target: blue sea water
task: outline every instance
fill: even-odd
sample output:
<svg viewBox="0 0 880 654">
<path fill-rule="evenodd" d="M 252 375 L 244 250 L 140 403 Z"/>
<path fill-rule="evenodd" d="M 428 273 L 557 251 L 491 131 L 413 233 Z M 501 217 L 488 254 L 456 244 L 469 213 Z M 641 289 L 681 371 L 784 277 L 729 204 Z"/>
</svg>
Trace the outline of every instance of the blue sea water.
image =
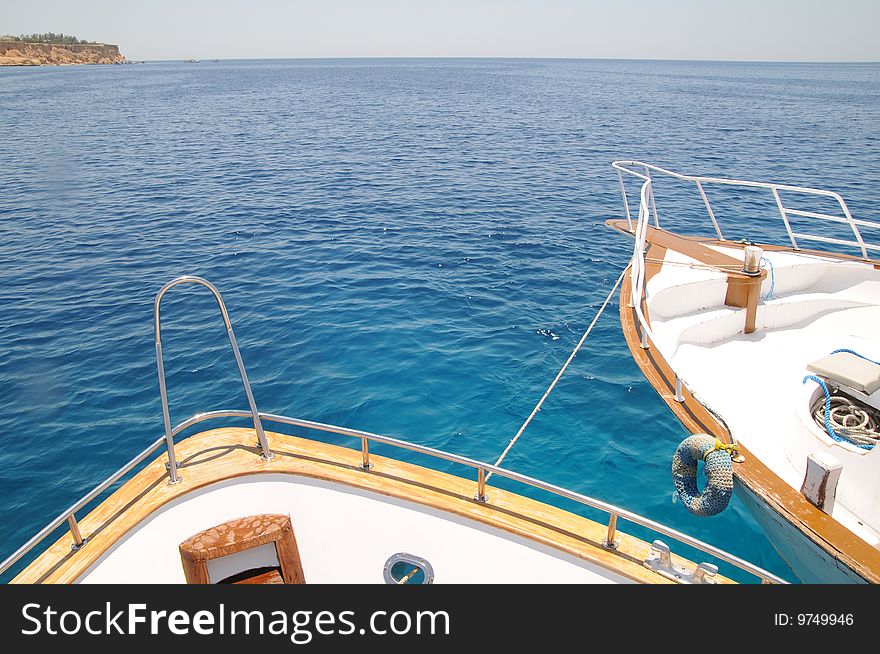
<svg viewBox="0 0 880 654">
<path fill-rule="evenodd" d="M 151 320 L 153 296 L 163 283 L 182 273 L 206 276 L 225 294 L 260 410 L 370 430 L 493 462 L 553 378 L 629 258 L 631 243 L 602 224 L 623 212 L 612 159 L 639 158 L 685 172 L 752 178 L 831 188 L 842 193 L 856 217 L 874 218 L 880 175 L 880 65 L 456 59 L 452 60 L 280 60 L 0 69 L 0 435 L 0 559 L 162 433 Z M 673 500 L 669 461 L 684 431 L 642 376 L 622 340 L 616 297 L 564 378 L 504 463 L 510 468 L 627 507 L 713 543 L 791 579 L 791 574 L 737 500 L 715 519 L 695 518 Z M 163 306 L 166 365 L 173 423 L 205 409 L 247 407 L 216 309 L 205 289 L 174 289 Z M 728 236 L 761 237 L 780 227 L 770 205 L 715 196 L 716 210 Z M 664 219 L 703 225 L 693 194 L 664 196 L 658 183 L 658 209 Z M 378 447 L 373 449 L 464 475 L 468 470 Z"/>
</svg>

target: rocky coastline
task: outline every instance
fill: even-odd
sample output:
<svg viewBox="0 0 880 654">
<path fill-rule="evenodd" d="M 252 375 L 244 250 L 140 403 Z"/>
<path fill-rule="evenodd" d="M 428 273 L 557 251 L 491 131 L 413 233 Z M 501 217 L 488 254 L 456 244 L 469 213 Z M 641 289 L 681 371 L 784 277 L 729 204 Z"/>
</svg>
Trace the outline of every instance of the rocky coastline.
<svg viewBox="0 0 880 654">
<path fill-rule="evenodd" d="M 117 45 L 95 43 L 77 44 L 44 43 L 20 41 L 0 40 L 0 66 L 30 66 L 53 65 L 94 64 L 118 64 L 127 63 L 127 59 L 120 53 Z"/>
</svg>

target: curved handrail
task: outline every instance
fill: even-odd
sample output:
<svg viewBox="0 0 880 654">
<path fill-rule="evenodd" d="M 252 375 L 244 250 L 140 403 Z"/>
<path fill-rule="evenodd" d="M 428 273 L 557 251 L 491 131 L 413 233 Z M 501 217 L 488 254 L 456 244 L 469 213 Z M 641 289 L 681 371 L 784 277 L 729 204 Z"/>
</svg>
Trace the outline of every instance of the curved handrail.
<svg viewBox="0 0 880 654">
<path fill-rule="evenodd" d="M 651 171 L 685 182 L 691 182 L 695 184 L 720 241 L 725 240 L 703 185 L 712 184 L 752 188 L 770 189 L 780 214 L 793 249 L 799 250 L 797 239 L 811 240 L 828 244 L 859 248 L 863 260 L 869 260 L 868 250 L 880 251 L 880 245 L 865 242 L 858 227 L 880 229 L 880 222 L 854 219 L 846 203 L 840 194 L 829 190 L 785 184 L 705 176 L 682 174 L 655 165 L 633 160 L 620 160 L 612 162 L 612 166 L 618 173 L 628 226 L 632 229 L 632 219 L 627 199 L 623 173 L 633 176 L 645 182 L 652 182 Z M 789 221 L 789 215 L 847 224 L 853 233 L 854 240 L 850 241 L 811 234 L 794 232 Z M 785 207 L 779 194 L 780 191 L 826 197 L 835 200 L 843 213 L 843 217 Z M 655 226 L 660 227 L 653 192 L 651 201 Z"/>
<path fill-rule="evenodd" d="M 469 467 L 478 470 L 478 489 L 475 501 L 488 502 L 485 492 L 485 475 L 489 473 L 548 492 L 609 514 L 609 543 L 613 542 L 618 518 L 623 519 L 673 539 L 726 562 L 767 582 L 785 584 L 785 580 L 728 552 L 626 509 L 495 465 L 396 438 L 344 427 L 276 414 L 260 413 L 259 417 L 266 421 L 361 439 L 365 468 L 370 466 L 367 442 L 374 442 L 415 452 Z M 57 528 L 72 518 L 75 524 L 75 514 L 144 460 L 164 443 L 166 437 L 160 437 L 150 446 L 57 517 L 0 564 L 0 574 L 7 570 Z M 180 423 L 171 430 L 172 436 L 203 421 L 221 418 L 244 418 L 253 416 L 249 410 L 219 410 L 194 415 Z"/>
<path fill-rule="evenodd" d="M 771 190 L 793 248 L 798 251 L 797 238 L 860 248 L 863 260 L 868 260 L 867 249 L 880 250 L 880 246 L 864 242 L 858 226 L 880 229 L 880 222 L 853 219 L 844 199 L 836 192 L 822 189 L 764 182 L 681 174 L 655 165 L 633 160 L 619 160 L 612 162 L 612 166 L 618 173 L 628 227 L 634 236 L 634 245 L 630 272 L 631 282 L 628 306 L 634 310 L 640 334 L 640 346 L 646 350 L 656 340 L 641 306 L 646 295 L 645 263 L 647 228 L 652 216 L 655 227 L 660 227 L 654 194 L 654 179 L 651 175 L 651 171 L 686 182 L 693 182 L 697 188 L 719 240 L 725 240 L 705 190 L 702 184 L 719 184 L 751 188 L 763 188 Z M 847 241 L 820 236 L 793 232 L 788 219 L 788 214 L 848 224 L 853 232 L 856 241 Z M 832 198 L 837 201 L 846 218 L 836 217 L 821 213 L 789 209 L 783 205 L 779 191 L 786 191 Z M 637 178 L 641 183 L 638 216 L 634 227 L 627 196 L 623 173 Z M 676 399 L 681 400 L 681 388 L 686 383 L 676 372 Z"/>
<path fill-rule="evenodd" d="M 757 188 L 774 188 L 784 191 L 800 192 L 831 197 L 845 204 L 842 197 L 834 191 L 794 185 L 727 178 L 677 173 L 653 164 L 632 160 L 619 160 L 612 162 L 612 167 L 616 169 L 645 180 L 651 179 L 650 175 L 637 172 L 629 166 L 636 166 L 684 181 L 701 182 L 708 183 Z"/>
<path fill-rule="evenodd" d="M 657 342 L 648 321 L 643 312 L 642 304 L 645 282 L 645 246 L 647 238 L 647 220 L 650 212 L 647 198 L 653 194 L 652 180 L 648 177 L 642 185 L 640 193 L 639 215 L 634 236 L 634 248 L 631 267 L 630 301 L 628 306 L 633 308 L 639 322 L 641 347 L 645 349 L 649 348 L 648 341 Z"/>
<path fill-rule="evenodd" d="M 240 353 L 226 306 L 218 289 L 210 282 L 200 277 L 186 275 L 175 278 L 164 285 L 157 294 L 154 303 L 155 349 L 165 432 L 165 440 L 169 460 L 170 484 L 176 484 L 181 480 L 177 471 L 178 465 L 175 455 L 166 385 L 161 338 L 161 325 L 160 312 L 161 302 L 166 293 L 175 286 L 187 283 L 194 283 L 204 286 L 212 292 L 220 310 L 248 401 L 255 429 L 264 459 L 271 460 L 273 456 L 264 432 L 245 368 Z"/>
</svg>

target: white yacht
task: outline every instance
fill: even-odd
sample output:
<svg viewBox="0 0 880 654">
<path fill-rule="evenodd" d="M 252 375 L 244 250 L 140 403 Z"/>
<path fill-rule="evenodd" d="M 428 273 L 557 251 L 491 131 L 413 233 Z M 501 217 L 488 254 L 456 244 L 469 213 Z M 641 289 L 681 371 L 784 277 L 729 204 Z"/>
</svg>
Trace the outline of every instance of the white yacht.
<svg viewBox="0 0 880 654">
<path fill-rule="evenodd" d="M 258 411 L 227 311 L 218 289 L 203 278 L 182 277 L 165 284 L 155 299 L 155 339 L 165 432 L 132 460 L 59 515 L 0 565 L 0 573 L 16 565 L 15 583 L 425 583 L 544 582 L 609 583 L 730 583 L 729 572 L 740 567 L 749 579 L 784 584 L 780 578 L 729 553 L 629 511 L 500 467 L 383 435 Z M 244 410 L 220 410 L 197 414 L 172 427 L 166 390 L 159 306 L 167 290 L 184 283 L 199 284 L 214 293 L 250 405 Z M 514 486 L 538 489 L 549 499 L 568 500 L 607 517 L 601 523 L 488 483 L 492 476 Z M 374 444 L 382 444 L 388 452 L 406 450 L 428 462 L 441 460 L 458 465 L 460 477 L 370 452 Z M 642 526 L 660 537 L 651 544 L 618 530 L 619 520 Z M 674 552 L 686 545 L 710 555 L 715 563 L 692 563 Z M 342 447 L 319 441 L 327 433 L 349 437 L 356 448 Z M 250 419 L 252 428 L 228 426 L 230 419 Z M 132 477 L 108 496 L 108 488 L 131 473 Z M 181 432 L 204 429 L 182 439 Z"/>
<path fill-rule="evenodd" d="M 732 452 L 735 490 L 778 551 L 800 579 L 807 582 L 880 582 L 880 345 L 880 264 L 876 236 L 880 223 L 854 218 L 841 195 L 830 191 L 779 184 L 679 174 L 641 161 L 616 161 L 626 217 L 606 224 L 635 238 L 630 272 L 621 289 L 621 322 L 630 351 L 647 379 L 691 433 L 711 435 Z M 778 225 L 779 241 L 730 240 L 730 228 L 751 240 L 767 233 L 760 225 L 754 197 L 764 193 Z M 724 224 L 709 194 L 749 194 L 752 209 Z M 691 193 L 704 229 L 693 235 L 694 213 L 663 207 L 663 192 L 657 185 L 669 193 Z M 631 214 L 625 180 L 634 180 L 639 188 L 638 217 Z"/>
</svg>

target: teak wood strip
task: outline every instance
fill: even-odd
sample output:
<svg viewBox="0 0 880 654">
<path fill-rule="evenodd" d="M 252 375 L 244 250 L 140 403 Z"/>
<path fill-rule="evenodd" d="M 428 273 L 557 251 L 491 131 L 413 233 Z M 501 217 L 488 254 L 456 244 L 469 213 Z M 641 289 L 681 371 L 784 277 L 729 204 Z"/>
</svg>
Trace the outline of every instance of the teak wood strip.
<svg viewBox="0 0 880 654">
<path fill-rule="evenodd" d="M 223 583 L 239 585 L 265 585 L 284 584 L 290 582 L 285 582 L 278 570 L 273 569 L 251 576 L 245 576 L 233 581 L 227 581 Z"/>
<path fill-rule="evenodd" d="M 740 444 L 739 448 L 746 461 L 734 465 L 735 478 L 830 555 L 872 583 L 880 583 L 880 551 L 857 536 L 806 500 L 801 493 L 787 484 Z M 621 287 L 620 302 L 621 324 L 626 342 L 634 360 L 648 381 L 688 431 L 694 434 L 705 433 L 713 435 L 727 443 L 731 442 L 729 430 L 684 387 L 684 403 L 675 399 L 675 373 L 653 344 L 649 349 L 642 349 L 637 317 L 633 308 L 627 306 L 631 291 L 631 278 L 627 274 Z M 646 282 L 661 269 L 666 250 L 652 245 L 653 261 L 646 266 Z M 642 311 L 650 324 L 650 316 L 647 304 L 642 302 Z M 614 224 L 626 221 L 606 221 L 608 225 L 623 232 Z M 736 246 L 727 242 L 707 241 L 715 244 Z"/>
<path fill-rule="evenodd" d="M 296 542 L 295 535 L 289 520 L 287 524 L 282 530 L 281 537 L 275 542 L 276 552 L 280 565 L 283 579 L 285 584 L 305 584 L 306 582 L 298 547 Z"/>
<path fill-rule="evenodd" d="M 759 246 L 766 252 L 786 252 L 826 258 L 830 260 L 837 260 L 870 265 L 876 269 L 880 269 L 880 260 L 871 258 L 865 259 L 859 256 L 833 252 L 803 248 L 794 249 L 788 246 L 760 243 L 751 243 L 739 241 L 719 240 L 697 235 L 689 235 L 675 234 L 676 238 L 709 245 L 713 245 L 736 249 L 744 249 L 747 245 L 752 244 Z M 607 219 L 604 224 L 609 228 L 632 237 L 634 232 L 628 228 L 626 219 Z M 737 260 L 739 264 L 743 262 Z"/>
<path fill-rule="evenodd" d="M 743 262 L 731 256 L 718 251 L 709 247 L 703 242 L 685 238 L 671 232 L 653 227 L 647 226 L 646 241 L 662 247 L 666 250 L 672 250 L 678 252 L 703 264 L 739 276 L 745 276 L 741 271 Z M 621 221 L 622 225 L 615 223 L 612 227 L 619 230 L 622 226 L 624 231 L 631 234 L 625 226 L 625 221 Z"/>
<path fill-rule="evenodd" d="M 73 583 L 131 530 L 166 504 L 200 488 L 229 479 L 258 474 L 291 474 L 333 482 L 416 503 L 479 522 L 601 566 L 638 583 L 673 583 L 643 565 L 651 545 L 618 530 L 616 550 L 603 547 L 607 526 L 540 502 L 494 487 L 488 488 L 489 502 L 474 502 L 475 482 L 385 457 L 371 456 L 374 467 L 369 471 L 362 470 L 360 451 L 277 433 L 266 432 L 275 458 L 267 462 L 260 457 L 253 429 L 223 428 L 200 433 L 179 442 L 176 449 L 183 479 L 178 485 L 168 485 L 164 454 L 153 461 L 79 522 L 82 533 L 90 539 L 85 547 L 71 552 L 69 534 L 65 533 L 14 579 L 13 583 Z M 689 568 L 695 565 L 675 555 L 674 561 Z M 719 575 L 715 579 L 722 583 L 732 583 Z"/>
</svg>

